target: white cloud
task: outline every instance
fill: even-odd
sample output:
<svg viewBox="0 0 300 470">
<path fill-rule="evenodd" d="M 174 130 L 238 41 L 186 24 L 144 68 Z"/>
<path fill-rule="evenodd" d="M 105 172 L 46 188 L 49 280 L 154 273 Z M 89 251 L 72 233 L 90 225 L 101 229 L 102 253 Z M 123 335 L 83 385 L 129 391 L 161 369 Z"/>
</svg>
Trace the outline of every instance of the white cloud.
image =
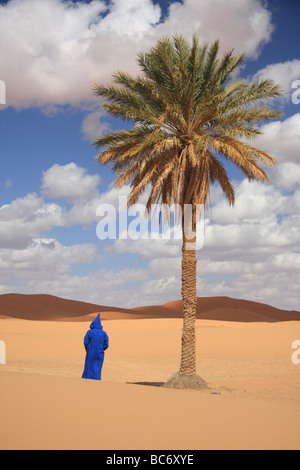
<svg viewBox="0 0 300 470">
<path fill-rule="evenodd" d="M 26 248 L 31 243 L 32 239 L 41 233 L 46 233 L 54 226 L 60 226 L 64 225 L 63 218 L 63 210 L 59 205 L 51 203 L 45 203 L 42 197 L 38 197 L 35 193 L 31 193 L 23 198 L 19 198 L 13 201 L 8 205 L 0 206 L 0 217 L 1 221 L 0 230 L 0 248 L 12 248 L 19 249 Z"/>
<path fill-rule="evenodd" d="M 100 13 L 106 10 L 105 3 L 97 0 L 90 3 L 82 3 L 74 4 L 57 0 L 12 0 L 7 5 L 1 6 L 0 25 L 0 50 L 5 81 L 7 85 L 7 103 L 18 106 L 53 104 L 63 104 L 75 101 L 79 102 L 89 94 L 90 86 L 83 92 L 91 79 L 90 61 L 87 60 L 90 44 L 94 37 L 93 24 Z"/>
<path fill-rule="evenodd" d="M 300 237 L 300 204 L 298 191 L 284 194 L 272 184 L 263 184 L 244 180 L 236 186 L 236 203 L 233 208 L 229 207 L 225 200 L 218 202 L 212 209 L 212 217 L 207 225 L 204 248 L 198 255 L 200 260 L 203 256 L 211 261 L 230 262 L 240 261 L 247 263 L 265 262 L 270 256 L 298 250 L 298 241 Z"/>
<path fill-rule="evenodd" d="M 245 179 L 240 182 L 235 184 L 236 200 L 235 204 L 233 208 L 229 206 L 227 200 L 224 198 L 212 208 L 212 217 L 213 225 L 233 225 L 241 226 L 244 224 L 262 224 L 276 220 L 277 214 L 286 212 L 285 203 L 286 199 L 279 190 L 275 189 L 272 185 L 254 181 L 250 182 Z"/>
<path fill-rule="evenodd" d="M 100 183 L 100 177 L 98 174 L 92 175 L 87 174 L 87 170 L 74 163 L 70 163 L 65 165 L 54 164 L 51 168 L 44 172 L 43 171 L 42 193 L 49 198 L 56 199 L 61 199 L 72 202 L 82 202 L 94 197 L 97 193 L 97 188 Z"/>
<path fill-rule="evenodd" d="M 186 0 L 182 3 L 173 1 L 170 5 L 169 15 L 165 23 L 157 27 L 157 32 L 164 34 L 168 34 L 173 35 L 174 31 L 181 33 L 189 37 L 196 33 L 203 42 L 213 42 L 217 39 L 220 39 L 224 50 L 234 48 L 236 53 L 246 53 L 246 55 L 253 58 L 257 57 L 263 44 L 269 41 L 273 29 L 270 12 L 263 6 L 263 2 L 256 0 L 218 0 Z"/>
<path fill-rule="evenodd" d="M 122 64 L 127 65 L 131 71 L 136 67 L 136 33 L 146 32 L 153 19 L 152 15 L 148 18 L 151 7 L 157 11 L 150 1 L 137 1 L 137 9 L 129 2 L 117 1 L 110 5 L 110 12 L 105 1 L 94 0 L 89 3 L 55 0 L 11 0 L 8 4 L 0 7 L 0 50 L 3 79 L 7 85 L 7 104 L 18 107 L 73 104 L 78 105 L 84 101 L 93 101 L 92 89 L 95 82 L 109 80 L 113 72 Z M 129 36 L 124 42 L 124 29 L 120 27 L 120 20 L 123 26 L 128 25 Z M 138 15 L 135 21 L 130 19 L 131 13 Z"/>
<path fill-rule="evenodd" d="M 101 33 L 112 35 L 123 38 L 124 41 L 126 37 L 133 39 L 135 41 L 144 38 L 148 33 L 152 33 L 153 31 L 152 27 L 160 21 L 161 15 L 161 10 L 159 5 L 154 5 L 151 0 L 112 0 L 109 13 L 101 21 L 98 25 L 99 30 L 101 30 Z"/>
<path fill-rule="evenodd" d="M 99 206 L 104 205 L 110 205 L 114 207 L 117 214 L 121 208 L 120 205 L 120 197 L 122 200 L 127 197 L 130 191 L 130 187 L 126 185 L 119 189 L 117 188 L 109 188 L 106 192 L 102 193 L 95 193 L 94 196 L 85 202 L 81 203 L 75 203 L 66 214 L 66 225 L 70 226 L 80 224 L 87 225 L 87 226 L 100 221 L 98 216 L 97 218 L 97 210 Z"/>
<path fill-rule="evenodd" d="M 283 190 L 291 191 L 297 188 L 300 183 L 300 113 L 297 113 L 281 121 L 276 121 L 263 125 L 260 130 L 264 133 L 258 137 L 256 141 L 256 147 L 268 152 L 275 158 L 277 165 L 267 170 L 271 182 Z M 287 205 L 284 207 L 287 209 Z"/>
<path fill-rule="evenodd" d="M 209 283 L 199 282 L 201 295 L 208 296 L 230 296 L 236 298 L 241 298 L 264 303 L 280 308 L 290 310 L 295 310 L 299 311 L 299 294 L 297 287 L 300 281 L 300 277 L 299 272 L 295 273 L 283 272 L 272 272 L 265 274 L 254 273 L 246 274 L 241 274 L 220 282 Z"/>
<path fill-rule="evenodd" d="M 10 203 L 0 207 L 0 248 L 15 249 L 23 249 L 29 246 L 33 239 L 44 235 L 55 227 L 63 227 L 68 228 L 76 225 L 89 226 L 98 222 L 97 207 L 103 204 L 110 204 L 116 209 L 116 213 L 124 207 L 119 207 L 120 197 L 123 204 L 131 189 L 126 185 L 121 189 L 109 188 L 104 193 L 99 193 L 98 188 L 100 181 L 100 175 L 90 175 L 85 168 L 80 167 L 74 163 L 64 165 L 56 164 L 43 173 L 42 197 L 33 192 L 21 198 L 17 198 Z M 48 202 L 45 198 L 60 200 L 59 202 Z M 64 200 L 70 204 L 69 208 L 63 206 Z"/>
<path fill-rule="evenodd" d="M 122 307 L 126 305 L 132 295 L 132 291 L 125 286 L 129 283 L 136 283 L 145 281 L 147 278 L 147 270 L 126 268 L 117 271 L 112 269 L 106 269 L 102 268 L 90 275 L 84 276 L 74 276 L 66 275 L 54 283 L 49 283 L 47 289 L 47 284 L 40 286 L 45 292 L 53 292 L 62 293 L 69 298 L 74 299 L 83 300 L 94 303 L 98 303 L 104 305 L 118 306 Z"/>
<path fill-rule="evenodd" d="M 5 273 L 5 277 L 12 276 L 16 276 L 21 279 L 40 282 L 44 280 L 57 280 L 57 277 L 70 271 L 72 265 L 91 262 L 98 258 L 97 247 L 92 244 L 78 244 L 70 246 L 64 246 L 54 239 L 41 238 L 35 238 L 27 248 L 17 250 L 11 249 L 0 250 L 1 257 L 0 262 L 0 273 Z"/>
<path fill-rule="evenodd" d="M 291 190 L 295 188 L 295 186 L 300 185 L 300 164 L 287 162 L 281 164 L 273 169 L 272 168 L 271 175 L 271 179 L 274 184 L 278 187 L 284 190 Z"/>
<path fill-rule="evenodd" d="M 270 78 L 276 83 L 282 87 L 283 91 L 283 96 L 285 100 L 291 99 L 292 93 L 296 90 L 292 88 L 293 81 L 300 79 L 300 59 L 295 59 L 293 60 L 280 63 L 270 64 L 265 67 L 255 74 L 252 78 L 255 79 L 264 80 Z"/>
<path fill-rule="evenodd" d="M 84 119 L 82 124 L 82 128 L 81 130 L 84 135 L 85 139 L 90 139 L 95 140 L 95 139 L 100 137 L 103 133 L 109 130 L 109 126 L 107 122 L 105 122 L 102 118 L 103 114 L 99 111 L 95 111 L 87 115 Z"/>
<path fill-rule="evenodd" d="M 171 35 L 180 32 L 189 37 L 196 32 L 201 40 L 210 42 L 219 37 L 225 49 L 234 47 L 237 53 L 245 52 L 249 57 L 256 57 L 264 43 L 270 40 L 272 29 L 270 13 L 259 0 L 201 0 L 186 0 L 182 3 L 171 1 L 168 16 L 161 22 L 161 9 L 151 0 L 116 0 L 108 4 L 100 0 L 93 0 L 88 3 L 57 0 L 12 0 L 0 7 L 0 47 L 2 80 L 7 84 L 7 104 L 16 107 L 41 106 L 50 106 L 70 104 L 78 106 L 84 102 L 94 102 L 92 91 L 94 83 L 104 83 L 110 80 L 113 73 L 117 70 L 123 69 L 132 73 L 137 73 L 136 53 L 152 46 L 161 35 Z"/>
<path fill-rule="evenodd" d="M 109 247 L 109 251 L 116 253 L 126 253 L 137 254 L 141 256 L 145 259 L 154 259 L 162 257 L 166 259 L 176 257 L 179 255 L 181 247 L 181 242 L 178 240 L 160 240 L 144 239 L 146 240 L 140 238 L 136 240 L 130 238 L 130 234 L 128 234 L 128 239 L 117 239 L 114 243 L 113 247 Z"/>
<path fill-rule="evenodd" d="M 31 294 L 45 293 L 71 299 L 109 306 L 109 305 L 123 307 L 130 306 L 140 306 L 136 289 L 128 289 L 128 283 L 146 282 L 148 274 L 146 270 L 140 269 L 132 269 L 128 268 L 117 271 L 103 268 L 86 275 L 72 275 L 69 271 L 69 264 L 64 271 L 62 265 L 59 261 L 59 253 L 63 254 L 66 247 L 57 247 L 56 260 L 58 263 L 58 267 L 55 266 L 54 260 L 48 262 L 48 266 L 53 267 L 53 273 L 35 271 L 31 265 L 32 271 L 31 273 L 24 271 L 21 275 L 24 283 L 20 286 L 4 284 L 0 285 L 0 293 L 11 292 Z M 91 255 L 93 250 L 91 246 L 90 253 Z M 69 259 L 68 253 L 65 258 Z M 136 297 L 137 303 L 133 302 Z"/>
<path fill-rule="evenodd" d="M 268 152 L 276 159 L 278 163 L 290 162 L 299 163 L 300 161 L 300 113 L 297 113 L 281 121 L 276 121 L 263 125 L 260 129 L 263 134 L 257 138 L 256 143 L 257 147 Z"/>
</svg>

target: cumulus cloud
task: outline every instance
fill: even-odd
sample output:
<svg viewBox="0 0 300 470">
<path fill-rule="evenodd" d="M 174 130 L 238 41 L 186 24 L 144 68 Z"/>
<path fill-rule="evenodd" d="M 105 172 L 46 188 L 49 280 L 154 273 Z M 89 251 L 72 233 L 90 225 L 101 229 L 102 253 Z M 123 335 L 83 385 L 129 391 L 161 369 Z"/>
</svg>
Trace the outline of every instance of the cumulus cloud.
<svg viewBox="0 0 300 470">
<path fill-rule="evenodd" d="M 261 127 L 262 134 L 257 138 L 256 143 L 257 147 L 270 153 L 275 159 L 277 163 L 275 167 L 268 170 L 269 177 L 271 182 L 283 190 L 287 190 L 291 191 L 297 188 L 300 183 L 300 113 L 297 113 L 281 121 L 276 121 L 266 124 Z"/>
<path fill-rule="evenodd" d="M 108 268 L 102 268 L 95 272 L 84 275 L 73 275 L 69 271 L 70 265 L 63 271 L 62 265 L 59 261 L 59 250 L 61 254 L 66 247 L 58 248 L 56 259 L 58 266 L 55 266 L 55 257 L 47 264 L 53 268 L 53 273 L 40 272 L 42 271 L 21 272 L 22 284 L 18 286 L 14 285 L 0 284 L 0 293 L 11 292 L 31 294 L 44 293 L 91 303 L 123 307 L 130 306 L 139 306 L 139 296 L 136 290 L 128 289 L 128 283 L 138 283 L 146 282 L 148 275 L 147 270 L 141 269 L 133 269 L 127 268 L 116 271 Z"/>
<path fill-rule="evenodd" d="M 207 222 L 204 248 L 199 254 L 199 260 L 203 257 L 210 259 L 210 262 L 227 262 L 263 263 L 271 256 L 288 252 L 298 252 L 298 240 L 300 236 L 300 203 L 298 191 L 284 194 L 272 184 L 264 184 L 243 180 L 236 186 L 236 203 L 234 208 L 229 207 L 225 200 L 218 202 L 212 209 L 212 218 Z"/>
<path fill-rule="evenodd" d="M 137 254 L 141 256 L 146 259 L 155 259 L 161 257 L 165 259 L 175 257 L 180 254 L 181 243 L 177 240 L 151 240 L 149 235 L 149 239 L 142 239 L 140 238 L 136 240 L 132 238 L 128 237 L 128 239 L 117 239 L 114 243 L 113 247 L 110 247 L 109 250 L 115 253 L 126 253 Z"/>
<path fill-rule="evenodd" d="M 169 15 L 165 22 L 157 27 L 157 32 L 167 34 L 173 35 L 174 31 L 181 33 L 190 37 L 193 33 L 197 33 L 200 39 L 204 42 L 214 42 L 217 38 L 221 40 L 222 45 L 224 49 L 229 49 L 234 48 L 236 53 L 244 53 L 249 57 L 255 58 L 259 55 L 261 47 L 270 40 L 273 29 L 270 12 L 263 6 L 263 2 L 256 0 L 230 0 L 225 2 L 222 0 L 186 0 L 182 2 L 171 2 L 169 10 Z"/>
<path fill-rule="evenodd" d="M 91 40 L 96 35 L 93 31 L 93 25 L 99 14 L 106 11 L 105 3 L 101 1 L 74 4 L 57 0 L 45 0 L 41 2 L 37 0 L 11 0 L 8 4 L 0 6 L 0 36 L 3 77 L 7 85 L 7 103 L 16 106 L 55 104 L 64 104 L 75 101 L 79 102 L 87 96 L 88 91 L 82 92 L 91 78 L 90 62 L 87 58 Z"/>
<path fill-rule="evenodd" d="M 284 189 L 282 190 L 287 190 L 291 191 L 296 187 L 300 185 L 300 164 L 293 163 L 289 162 L 286 162 L 275 168 L 271 172 L 272 178 L 272 182 L 278 187 Z"/>
<path fill-rule="evenodd" d="M 120 208 L 120 201 L 126 199 L 130 191 L 129 185 L 126 185 L 121 188 L 110 188 L 105 191 L 106 192 L 94 194 L 94 196 L 85 202 L 81 203 L 75 203 L 69 210 L 66 214 L 66 224 L 69 226 L 80 224 L 87 226 L 99 221 L 99 216 L 98 218 L 97 213 L 99 206 L 111 206 L 114 210 L 116 215 L 123 208 L 123 204 Z"/>
<path fill-rule="evenodd" d="M 41 233 L 46 233 L 54 226 L 61 226 L 64 224 L 63 217 L 63 210 L 59 205 L 51 203 L 47 203 L 40 197 L 36 193 L 26 195 L 24 198 L 19 198 L 6 205 L 0 207 L 0 217 L 1 221 L 0 230 L 0 248 L 10 248 L 21 249 L 25 248 L 31 243 L 32 239 Z"/>
<path fill-rule="evenodd" d="M 241 298 L 264 303 L 288 310 L 299 310 L 299 295 L 296 286 L 299 286 L 300 277 L 299 273 L 273 272 L 265 274 L 261 274 L 257 273 L 241 274 L 237 275 L 219 282 L 211 283 L 207 283 L 203 280 L 199 282 L 201 291 L 206 293 L 203 295 L 212 296 L 229 296 L 237 298 Z"/>
<path fill-rule="evenodd" d="M 41 197 L 35 193 L 28 194 L 22 198 L 17 198 L 10 203 L 0 207 L 0 248 L 17 249 L 23 249 L 30 245 L 33 239 L 46 234 L 55 227 L 63 227 L 68 228 L 77 225 L 88 226 L 98 223 L 97 208 L 103 204 L 112 206 L 118 212 L 123 209 L 130 190 L 128 184 L 119 189 L 112 187 L 101 193 L 97 190 L 101 179 L 98 174 L 92 175 L 88 173 L 86 169 L 79 166 L 72 162 L 66 165 L 56 164 L 43 173 L 42 180 Z M 47 198 L 56 200 L 56 202 L 49 202 Z M 120 200 L 123 204 L 120 208 Z M 68 206 L 63 205 L 67 202 Z"/>
<path fill-rule="evenodd" d="M 256 57 L 263 45 L 270 40 L 272 29 L 270 13 L 260 0 L 201 0 L 184 0 L 182 3 L 171 1 L 167 16 L 161 21 L 161 8 L 151 0 L 115 0 L 109 3 L 99 0 L 93 0 L 89 3 L 58 0 L 10 0 L 6 5 L 0 5 L 0 34 L 1 78 L 7 84 L 7 104 L 19 108 L 33 106 L 52 106 L 69 104 L 76 106 L 93 101 L 92 89 L 95 82 L 107 82 L 116 70 L 123 69 L 132 73 L 137 73 L 136 53 L 152 46 L 161 35 L 183 33 L 189 38 L 196 32 L 203 41 L 213 41 L 218 37 L 226 49 L 234 47 L 237 53 L 244 52 L 250 57 Z"/>
<path fill-rule="evenodd" d="M 293 60 L 280 63 L 270 64 L 265 67 L 258 72 L 253 76 L 253 80 L 254 79 L 264 80 L 270 78 L 276 83 L 280 85 L 283 91 L 283 98 L 286 100 L 290 100 L 292 95 L 295 90 L 292 88 L 293 82 L 300 79 L 300 59 L 295 59 Z"/>
<path fill-rule="evenodd" d="M 83 168 L 73 163 L 65 165 L 56 164 L 43 173 L 42 180 L 42 193 L 43 197 L 33 193 L 28 194 L 22 198 L 17 198 L 10 203 L 0 207 L 0 248 L 15 249 L 24 249 L 30 245 L 33 239 L 48 233 L 53 227 L 70 227 L 76 225 L 89 225 L 97 221 L 96 214 L 96 209 L 103 199 L 98 190 L 100 175 L 91 175 Z M 72 206 L 68 209 L 62 203 L 67 202 Z M 46 198 L 54 199 L 60 202 L 49 202 Z"/>
<path fill-rule="evenodd" d="M 132 40 L 142 39 L 149 33 L 153 33 L 153 26 L 159 23 L 161 16 L 161 10 L 159 6 L 154 4 L 151 0 L 126 0 L 126 3 L 122 0 L 113 0 L 110 5 L 109 13 L 101 20 L 97 26 L 102 33 L 110 35 L 116 35 L 120 37 L 134 39 Z"/>
<path fill-rule="evenodd" d="M 83 134 L 85 139 L 90 140 L 94 140 L 99 137 L 104 133 L 109 130 L 109 126 L 107 122 L 103 118 L 103 114 L 99 111 L 95 111 L 90 113 L 85 117 L 83 121 L 81 130 Z"/>
<path fill-rule="evenodd" d="M 72 265 L 91 262 L 97 259 L 98 255 L 96 246 L 92 244 L 77 244 L 70 246 L 64 246 L 55 239 L 39 238 L 33 238 L 29 246 L 25 248 L 17 250 L 12 249 L 0 250 L 1 257 L 0 262 L 0 273 L 5 273 L 5 277 L 17 275 L 19 279 L 34 281 L 55 280 L 61 275 L 70 271 Z"/>
<path fill-rule="evenodd" d="M 93 175 L 89 175 L 85 169 L 72 162 L 66 165 L 55 164 L 45 172 L 43 172 L 42 189 L 42 193 L 49 198 L 54 199 L 61 199 L 72 202 L 81 202 L 86 201 L 94 197 L 97 192 L 97 188 L 100 183 L 100 176 L 97 174 Z"/>
<path fill-rule="evenodd" d="M 263 125 L 260 130 L 264 135 L 259 136 L 256 142 L 256 146 L 271 153 L 279 163 L 290 162 L 299 163 L 300 151 L 300 113 L 297 113 L 281 121 L 276 121 Z"/>
</svg>

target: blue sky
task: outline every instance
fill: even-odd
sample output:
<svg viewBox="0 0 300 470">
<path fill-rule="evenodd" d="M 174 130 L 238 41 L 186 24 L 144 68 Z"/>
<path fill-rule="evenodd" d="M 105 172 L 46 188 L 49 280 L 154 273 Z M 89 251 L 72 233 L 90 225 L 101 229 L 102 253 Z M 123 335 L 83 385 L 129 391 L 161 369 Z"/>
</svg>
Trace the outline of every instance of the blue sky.
<svg viewBox="0 0 300 470">
<path fill-rule="evenodd" d="M 99 241 L 96 234 L 97 218 L 96 211 L 99 204 L 110 203 L 117 205 L 119 196 L 127 196 L 129 187 L 117 190 L 112 187 L 113 175 L 110 168 L 102 168 L 97 164 L 91 141 L 105 131 L 121 127 L 124 123 L 106 116 L 99 100 L 92 96 L 93 83 L 108 83 L 112 74 L 118 69 L 137 73 L 136 54 L 152 46 L 161 35 L 181 33 L 189 38 L 196 32 L 202 41 L 221 40 L 223 50 L 234 48 L 236 53 L 246 53 L 245 65 L 239 72 L 241 77 L 247 80 L 270 77 L 282 86 L 285 95 L 273 105 L 284 112 L 283 119 L 262 126 L 263 134 L 256 142 L 257 147 L 267 150 L 278 160 L 278 166 L 269 172 L 269 184 L 248 183 L 233 167 L 231 173 L 237 195 L 236 208 L 229 208 L 218 187 L 212 189 L 211 209 L 206 215 L 204 248 L 198 251 L 198 296 L 228 296 L 264 302 L 287 309 L 299 309 L 300 157 L 300 105 L 291 98 L 298 91 L 291 85 L 300 79 L 299 34 L 300 2 L 291 0 L 262 1 L 258 0 L 185 0 L 181 2 L 142 0 L 71 2 L 59 0 L 11 0 L 0 2 L 0 79 L 6 84 L 6 105 L 0 105 L 0 294 L 15 292 L 32 294 L 44 293 L 102 304 L 127 307 L 162 303 L 180 298 L 180 241 L 126 240 Z"/>
</svg>

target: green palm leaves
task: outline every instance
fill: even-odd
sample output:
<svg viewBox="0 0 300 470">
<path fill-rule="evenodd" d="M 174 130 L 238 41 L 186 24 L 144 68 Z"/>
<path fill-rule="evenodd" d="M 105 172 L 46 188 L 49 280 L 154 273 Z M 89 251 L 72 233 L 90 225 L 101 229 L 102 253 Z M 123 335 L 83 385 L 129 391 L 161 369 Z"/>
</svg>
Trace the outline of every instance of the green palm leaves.
<svg viewBox="0 0 300 470">
<path fill-rule="evenodd" d="M 132 124 L 132 129 L 109 133 L 95 141 L 96 148 L 102 149 L 98 156 L 99 163 L 104 165 L 111 164 L 117 175 L 116 185 L 120 186 L 130 182 L 132 189 L 128 204 L 135 203 L 148 185 L 152 187 L 148 205 L 159 202 L 168 204 L 172 201 L 181 205 L 192 203 L 206 204 L 210 182 L 219 182 L 230 204 L 234 204 L 234 191 L 221 159 L 229 160 L 239 167 L 249 179 L 268 180 L 267 175 L 259 165 L 275 165 L 272 157 L 250 145 L 249 141 L 260 133 L 257 124 L 282 115 L 266 106 L 264 102 L 279 95 L 279 87 L 269 80 L 249 84 L 241 80 L 230 81 L 231 75 L 243 62 L 243 56 L 235 57 L 230 50 L 222 59 L 218 58 L 220 46 L 218 41 L 211 45 L 200 46 L 195 36 L 191 45 L 181 36 L 175 36 L 172 40 L 163 37 L 149 52 L 138 54 L 138 61 L 142 74 L 136 78 L 120 71 L 113 76 L 114 84 L 109 86 L 96 85 L 94 91 L 96 95 L 105 98 L 104 108 L 107 112 Z"/>
</svg>

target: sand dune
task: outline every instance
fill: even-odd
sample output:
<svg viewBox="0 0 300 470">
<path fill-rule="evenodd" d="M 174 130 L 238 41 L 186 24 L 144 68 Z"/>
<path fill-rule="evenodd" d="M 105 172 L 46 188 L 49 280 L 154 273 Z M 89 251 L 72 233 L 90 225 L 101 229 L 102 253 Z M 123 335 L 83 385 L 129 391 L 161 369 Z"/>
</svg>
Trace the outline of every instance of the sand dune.
<svg viewBox="0 0 300 470">
<path fill-rule="evenodd" d="M 2 386 L 5 390 L 5 397 L 2 401 L 0 440 L 0 449 L 83 450 L 89 449 L 122 450 L 167 450 L 268 449 L 299 449 L 299 417 L 291 409 L 274 404 L 214 395 L 196 392 L 169 391 L 157 388 L 106 382 L 84 382 L 79 379 L 33 375 L 1 373 Z M 23 390 L 22 401 L 18 391 Z M 14 399 L 14 407 L 9 407 Z M 3 422 L 8 424 L 5 430 Z"/>
<path fill-rule="evenodd" d="M 124 309 L 101 306 L 41 295 L 31 296 L 11 294 L 0 296 L 0 339 L 6 343 L 6 365 L 0 365 L 0 449 L 76 449 L 135 450 L 264 449 L 300 449 L 300 365 L 292 364 L 293 342 L 300 338 L 300 312 L 287 312 L 259 303 L 222 297 L 212 298 L 199 298 L 196 327 L 198 372 L 208 383 L 209 389 L 201 391 L 163 389 L 161 385 L 179 368 L 182 321 L 180 301 L 169 302 L 165 305 Z M 91 321 L 100 310 L 111 344 L 105 356 L 102 382 L 81 380 L 85 356 L 83 339 Z"/>
<path fill-rule="evenodd" d="M 197 351 L 198 373 L 204 377 L 210 388 L 204 392 L 163 389 L 159 386 L 178 369 L 182 321 L 177 319 L 114 320 L 104 322 L 112 344 L 105 357 L 102 382 L 86 381 L 81 379 L 84 361 L 83 337 L 90 322 L 34 321 L 6 319 L 0 321 L 0 337 L 7 345 L 7 364 L 0 367 L 0 449 L 104 449 L 108 450 L 153 449 L 300 449 L 300 419 L 300 366 L 291 364 L 292 342 L 300 336 L 300 322 L 272 323 L 268 322 L 252 323 L 197 320 Z"/>
<path fill-rule="evenodd" d="M 37 295 L 5 294 L 0 296 L 0 318 L 15 318 L 31 320 L 56 321 L 88 321 L 92 319 L 95 312 L 101 312 L 102 320 L 166 318 L 181 318 L 181 301 L 175 301 L 160 305 L 141 307 L 126 309 L 88 303 L 65 299 L 49 295 Z M 300 321 L 300 312 L 282 310 L 263 304 L 246 300 L 234 299 L 226 297 L 200 297 L 197 303 L 197 319 L 204 319 L 226 321 L 257 322 Z"/>
</svg>

